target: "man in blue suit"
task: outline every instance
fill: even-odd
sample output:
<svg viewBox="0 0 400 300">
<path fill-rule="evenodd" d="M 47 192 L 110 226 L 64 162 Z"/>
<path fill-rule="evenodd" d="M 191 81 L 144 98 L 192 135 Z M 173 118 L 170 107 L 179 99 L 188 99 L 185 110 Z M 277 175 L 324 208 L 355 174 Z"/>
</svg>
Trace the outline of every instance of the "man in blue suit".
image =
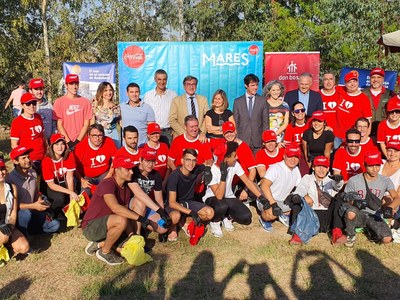
<svg viewBox="0 0 400 300">
<path fill-rule="evenodd" d="M 292 109 L 294 103 L 299 102 L 303 103 L 306 110 L 306 115 L 311 116 L 314 111 L 323 111 L 323 104 L 321 96 L 319 93 L 310 89 L 312 85 L 312 76 L 309 72 L 304 72 L 299 76 L 298 83 L 298 89 L 287 92 L 283 100 L 289 105 L 290 109 Z"/>
</svg>

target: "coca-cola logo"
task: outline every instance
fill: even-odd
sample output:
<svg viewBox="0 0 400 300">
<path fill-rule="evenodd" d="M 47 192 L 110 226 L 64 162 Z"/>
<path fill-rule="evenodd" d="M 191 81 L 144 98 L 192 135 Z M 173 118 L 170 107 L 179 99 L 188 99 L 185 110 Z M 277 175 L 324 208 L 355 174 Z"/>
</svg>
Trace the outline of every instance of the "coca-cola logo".
<svg viewBox="0 0 400 300">
<path fill-rule="evenodd" d="M 137 68 L 143 65 L 143 64 L 145 60 L 145 54 L 142 48 L 141 48 L 137 46 L 133 45 L 128 47 L 124 50 L 122 57 L 125 64 L 127 66 L 131 68 Z"/>
<path fill-rule="evenodd" d="M 257 55 L 259 51 L 259 47 L 256 45 L 251 45 L 249 48 L 249 54 L 255 56 L 253 55 Z"/>
</svg>

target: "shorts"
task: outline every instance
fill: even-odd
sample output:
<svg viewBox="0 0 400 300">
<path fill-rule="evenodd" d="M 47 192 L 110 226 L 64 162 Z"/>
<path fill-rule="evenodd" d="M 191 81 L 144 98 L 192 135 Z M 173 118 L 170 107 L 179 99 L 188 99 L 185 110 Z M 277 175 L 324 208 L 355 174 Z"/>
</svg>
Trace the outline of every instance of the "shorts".
<svg viewBox="0 0 400 300">
<path fill-rule="evenodd" d="M 197 213 L 206 206 L 204 203 L 196 201 L 190 200 L 188 201 L 177 202 L 180 204 L 180 205 Z"/>
<path fill-rule="evenodd" d="M 97 219 L 92 220 L 88 222 L 87 226 L 83 229 L 83 235 L 90 241 L 99 242 L 105 240 L 107 235 L 107 225 L 108 219 L 110 215 L 106 215 Z"/>
</svg>

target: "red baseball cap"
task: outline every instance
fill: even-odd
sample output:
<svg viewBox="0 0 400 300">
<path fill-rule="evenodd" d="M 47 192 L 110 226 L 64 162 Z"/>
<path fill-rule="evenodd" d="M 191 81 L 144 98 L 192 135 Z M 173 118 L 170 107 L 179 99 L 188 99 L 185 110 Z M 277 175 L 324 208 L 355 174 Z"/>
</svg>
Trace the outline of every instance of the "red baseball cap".
<svg viewBox="0 0 400 300">
<path fill-rule="evenodd" d="M 133 161 L 128 157 L 124 156 L 118 156 L 114 158 L 113 163 L 113 168 L 117 168 L 122 167 L 128 169 L 130 169 L 134 167 L 135 165 Z"/>
<path fill-rule="evenodd" d="M 382 68 L 376 67 L 377 68 L 373 68 L 370 73 L 370 76 L 375 75 L 379 75 L 383 77 L 385 76 L 385 72 Z"/>
<path fill-rule="evenodd" d="M 148 148 L 141 150 L 141 157 L 146 160 L 149 161 L 153 161 L 157 160 L 157 155 L 156 150 L 152 149 L 146 149 Z"/>
<path fill-rule="evenodd" d="M 200 225 L 195 225 L 194 221 L 192 220 L 189 224 L 187 228 L 190 237 L 189 241 L 192 246 L 197 245 L 200 239 L 204 234 L 205 232 L 205 228 L 204 224 L 201 223 Z"/>
<path fill-rule="evenodd" d="M 358 72 L 353 70 L 346 74 L 344 78 L 345 82 L 347 82 L 353 79 L 358 80 L 359 75 Z"/>
<path fill-rule="evenodd" d="M 32 149 L 24 147 L 25 146 L 19 146 L 15 148 L 10 152 L 10 158 L 13 160 L 17 159 L 19 156 L 32 152 Z"/>
<path fill-rule="evenodd" d="M 301 151 L 299 147 L 295 144 L 290 144 L 285 147 L 285 152 L 284 152 L 287 157 L 291 157 L 295 156 L 299 158 L 301 157 Z"/>
<path fill-rule="evenodd" d="M 66 141 L 64 136 L 62 134 L 58 133 L 54 134 L 53 133 L 50 139 L 50 143 L 51 145 L 55 143 L 56 143 L 61 140 Z"/>
<path fill-rule="evenodd" d="M 386 105 L 386 112 L 392 112 L 390 111 L 400 110 L 400 100 L 396 99 L 397 98 L 393 98 L 389 100 Z"/>
<path fill-rule="evenodd" d="M 398 150 L 399 152 L 400 150 L 400 140 L 398 140 L 390 139 L 390 140 L 386 142 L 386 148 L 389 149 L 389 148 Z"/>
<path fill-rule="evenodd" d="M 236 129 L 235 124 L 230 121 L 228 121 L 223 123 L 222 128 L 223 134 L 226 134 L 228 132 L 234 132 Z"/>
<path fill-rule="evenodd" d="M 5 163 L 3 159 L 0 159 L 0 168 L 5 168 Z"/>
<path fill-rule="evenodd" d="M 35 79 L 31 79 L 29 83 L 29 88 L 34 89 L 43 88 L 45 87 L 43 79 L 39 78 L 33 78 Z"/>
<path fill-rule="evenodd" d="M 147 134 L 160 133 L 161 133 L 161 129 L 159 125 L 160 124 L 155 123 L 152 123 L 148 124 L 147 130 Z"/>
<path fill-rule="evenodd" d="M 277 141 L 277 137 L 276 133 L 272 130 L 265 130 L 262 135 L 262 141 L 265 142 L 273 141 Z"/>
<path fill-rule="evenodd" d="M 323 166 L 329 168 L 330 164 L 330 162 L 328 158 L 324 156 L 318 156 L 314 158 L 313 165 L 316 166 Z"/>
<path fill-rule="evenodd" d="M 322 111 L 316 111 L 312 113 L 311 121 L 312 120 L 317 120 L 322 122 L 326 120 L 325 113 Z"/>
<path fill-rule="evenodd" d="M 383 163 L 380 152 L 374 151 L 369 151 L 365 154 L 364 158 L 365 164 L 368 165 L 379 165 L 383 164 Z"/>
<path fill-rule="evenodd" d="M 79 83 L 79 76 L 75 74 L 68 74 L 65 79 L 65 83 L 68 84 L 75 82 Z"/>
<path fill-rule="evenodd" d="M 27 92 L 28 93 L 24 93 L 21 98 L 20 102 L 23 104 L 29 103 L 29 102 L 33 101 L 37 101 L 37 100 L 31 93 Z"/>
</svg>

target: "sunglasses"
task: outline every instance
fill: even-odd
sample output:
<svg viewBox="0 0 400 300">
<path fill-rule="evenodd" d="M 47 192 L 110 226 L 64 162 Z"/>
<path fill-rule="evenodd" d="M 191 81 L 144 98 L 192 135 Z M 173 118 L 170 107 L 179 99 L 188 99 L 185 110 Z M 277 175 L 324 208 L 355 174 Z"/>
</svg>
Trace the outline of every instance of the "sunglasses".
<svg viewBox="0 0 400 300">
<path fill-rule="evenodd" d="M 24 104 L 27 106 L 32 106 L 30 105 L 37 106 L 37 101 L 31 101 Z"/>
<path fill-rule="evenodd" d="M 394 111 L 390 111 L 389 114 L 395 114 L 393 113 L 400 114 L 400 110 L 392 110 Z"/>
<path fill-rule="evenodd" d="M 361 140 L 346 139 L 346 142 L 349 144 L 354 143 L 359 144 Z"/>
<path fill-rule="evenodd" d="M 307 110 L 304 108 L 300 109 L 298 109 L 294 110 L 295 115 L 296 114 L 303 113 Z"/>
</svg>

